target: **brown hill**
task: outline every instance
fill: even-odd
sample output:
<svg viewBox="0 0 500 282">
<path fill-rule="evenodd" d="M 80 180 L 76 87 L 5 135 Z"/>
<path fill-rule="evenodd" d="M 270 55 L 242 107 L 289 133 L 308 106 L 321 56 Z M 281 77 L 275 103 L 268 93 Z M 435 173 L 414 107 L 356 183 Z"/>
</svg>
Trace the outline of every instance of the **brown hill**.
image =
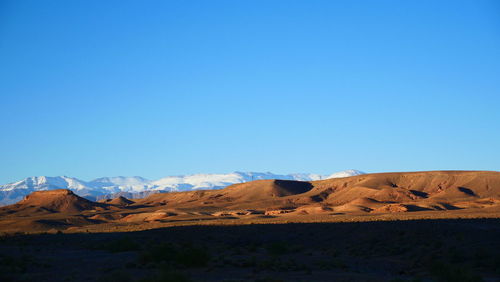
<svg viewBox="0 0 500 282">
<path fill-rule="evenodd" d="M 119 197 L 112 199 L 107 199 L 99 201 L 99 202 L 119 206 L 125 206 L 133 204 L 135 202 L 126 198 L 122 196 L 119 196 Z"/>
<path fill-rule="evenodd" d="M 308 182 L 281 180 L 260 180 L 233 185 L 221 190 L 169 193 L 153 195 L 138 202 L 151 205 L 159 204 L 174 207 L 189 207 L 193 208 L 207 206 L 236 209 L 255 208 L 276 208 L 280 206 L 297 207 L 321 203 L 321 206 L 338 207 L 334 210 L 349 212 L 359 211 L 368 212 L 373 210 L 382 211 L 393 211 L 395 206 L 386 206 L 390 204 L 406 204 L 405 209 L 401 208 L 398 210 L 414 211 L 434 209 L 438 210 L 455 209 L 454 203 L 459 203 L 463 206 L 472 205 L 480 199 L 500 199 L 500 173 L 484 171 L 429 171 L 424 172 L 380 173 Z"/>
<path fill-rule="evenodd" d="M 416 200 L 424 198 L 437 198 L 458 200 L 463 199 L 491 197 L 500 197 L 500 172 L 480 171 L 429 171 L 424 172 L 382 173 L 361 175 L 352 177 L 344 178 L 331 179 L 313 182 L 314 188 L 311 194 L 325 192 L 329 195 L 329 200 L 335 202 L 337 197 L 333 195 L 343 190 L 367 189 L 366 190 L 358 195 L 369 195 L 374 194 L 376 200 L 382 201 L 393 200 Z"/>
<path fill-rule="evenodd" d="M 188 206 L 192 207 L 208 205 L 223 206 L 236 206 L 243 204 L 252 206 L 255 205 L 261 206 L 267 202 L 282 202 L 280 199 L 295 195 L 299 195 L 311 190 L 314 186 L 308 182 L 284 180 L 257 180 L 251 182 L 235 184 L 221 190 L 206 190 L 168 193 L 154 194 L 144 199 L 136 201 L 137 203 L 149 205 L 161 205 Z"/>
<path fill-rule="evenodd" d="M 34 192 L 27 196 L 21 201 L 16 204 L 9 206 L 3 208 L 7 209 L 20 210 L 36 208 L 52 212 L 73 213 L 78 213 L 87 210 L 92 210 L 98 207 L 103 207 L 103 204 L 96 203 L 80 197 L 69 190 L 63 189 L 57 189 L 59 190 L 40 191 Z"/>
<path fill-rule="evenodd" d="M 250 182 L 231 185 L 227 188 L 220 191 L 225 196 L 235 200 L 246 201 L 266 200 L 270 198 L 278 198 L 295 195 L 302 194 L 311 190 L 313 187 L 312 183 L 307 182 L 284 180 L 258 180 Z"/>
<path fill-rule="evenodd" d="M 155 194 L 143 199 L 138 199 L 134 202 L 122 197 L 115 198 L 104 203 L 95 203 L 82 198 L 67 190 L 58 190 L 35 192 L 31 194 L 17 204 L 0 208 L 0 230 L 18 231 L 31 230 L 41 230 L 53 228 L 60 230 L 75 230 L 114 231 L 118 228 L 129 230 L 139 230 L 181 224 L 222 224 L 228 222 L 232 224 L 296 222 L 407 219 L 431 218 L 486 217 L 500 217 L 500 172 L 474 171 L 430 171 L 426 172 L 380 173 L 308 182 L 281 180 L 260 180 L 233 185 L 221 190 L 206 190 Z"/>
</svg>

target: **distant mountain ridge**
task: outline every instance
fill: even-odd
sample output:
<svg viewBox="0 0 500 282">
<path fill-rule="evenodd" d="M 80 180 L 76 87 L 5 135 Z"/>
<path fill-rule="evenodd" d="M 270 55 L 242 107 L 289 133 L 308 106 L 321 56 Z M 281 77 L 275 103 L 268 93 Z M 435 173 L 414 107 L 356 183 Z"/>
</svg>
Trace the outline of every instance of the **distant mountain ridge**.
<svg viewBox="0 0 500 282">
<path fill-rule="evenodd" d="M 153 181 L 138 176 L 130 177 L 106 177 L 95 179 L 91 181 L 84 181 L 76 178 L 64 176 L 49 177 L 45 176 L 33 177 L 29 177 L 19 181 L 3 185 L 0 185 L 0 205 L 8 205 L 19 201 L 32 192 L 39 191 L 61 189 L 69 189 L 78 195 L 94 201 L 121 195 L 129 196 L 127 198 L 140 198 L 155 193 L 180 191 L 220 189 L 233 184 L 247 182 L 255 180 L 274 179 L 310 181 L 359 175 L 365 173 L 357 170 L 346 170 L 328 175 L 301 173 L 282 175 L 269 172 L 236 172 L 225 174 L 199 174 L 175 176 L 169 176 Z"/>
</svg>

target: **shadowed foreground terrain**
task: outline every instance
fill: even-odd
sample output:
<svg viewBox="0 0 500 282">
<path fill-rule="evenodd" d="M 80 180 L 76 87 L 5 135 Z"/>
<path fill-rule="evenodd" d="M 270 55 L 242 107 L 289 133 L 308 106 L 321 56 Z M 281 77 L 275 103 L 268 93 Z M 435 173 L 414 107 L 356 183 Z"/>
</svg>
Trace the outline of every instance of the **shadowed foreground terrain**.
<svg viewBox="0 0 500 282">
<path fill-rule="evenodd" d="M 498 281 L 500 260 L 500 219 L 454 219 L 450 220 L 429 220 L 337 223 L 242 225 L 238 226 L 182 226 L 135 232 L 19 235 L 3 236 L 0 242 L 0 281 L 15 281 Z"/>
</svg>

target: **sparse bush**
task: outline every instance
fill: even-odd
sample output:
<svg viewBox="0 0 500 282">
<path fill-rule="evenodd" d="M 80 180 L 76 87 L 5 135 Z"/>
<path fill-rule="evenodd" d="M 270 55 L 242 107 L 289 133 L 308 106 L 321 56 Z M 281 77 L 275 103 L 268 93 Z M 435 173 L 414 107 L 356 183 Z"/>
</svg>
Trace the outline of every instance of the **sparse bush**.
<svg viewBox="0 0 500 282">
<path fill-rule="evenodd" d="M 188 282 L 192 280 L 188 278 L 188 277 L 181 273 L 172 269 L 169 265 L 165 264 L 161 264 L 163 265 L 160 265 L 160 270 L 158 274 L 151 277 L 150 277 L 145 278 L 139 281 L 143 282 Z"/>
<path fill-rule="evenodd" d="M 255 267 L 257 264 L 257 258 L 254 256 L 251 257 L 245 260 L 244 259 L 240 265 L 242 267 Z"/>
<path fill-rule="evenodd" d="M 319 268 L 324 270 L 333 269 L 342 269 L 344 270 L 348 268 L 344 261 L 338 258 L 333 258 L 330 260 L 323 260 L 316 263 L 316 264 Z"/>
<path fill-rule="evenodd" d="M 246 247 L 246 250 L 250 252 L 256 252 L 258 249 L 257 245 L 254 243 L 250 244 L 249 243 Z"/>
<path fill-rule="evenodd" d="M 174 259 L 175 253 L 176 251 L 172 245 L 167 243 L 161 243 L 163 244 L 154 245 L 150 247 L 142 253 L 140 257 L 140 262 L 142 263 L 155 262 L 160 262 L 164 261 L 166 262 L 173 261 Z"/>
<path fill-rule="evenodd" d="M 290 252 L 290 249 L 288 245 L 284 242 L 273 242 L 267 246 L 267 251 L 272 255 L 282 255 L 286 254 Z"/>
<path fill-rule="evenodd" d="M 112 271 L 114 272 L 107 273 L 100 277 L 98 281 L 101 282 L 130 282 L 133 280 L 132 279 L 128 273 L 121 271 Z"/>
<path fill-rule="evenodd" d="M 105 250 L 114 253 L 121 252 L 136 251 L 140 249 L 140 245 L 129 237 L 122 237 L 122 238 L 111 240 L 102 244 L 98 245 L 97 249 Z"/>
<path fill-rule="evenodd" d="M 188 247 L 177 251 L 176 262 L 187 267 L 202 267 L 207 265 L 210 259 L 209 253 L 204 248 Z"/>
<path fill-rule="evenodd" d="M 0 270 L 2 270 L 2 272 L 17 273 L 22 273 L 26 272 L 28 265 L 33 264 L 34 262 L 33 258 L 27 255 L 17 256 L 2 255 L 0 258 Z"/>
<path fill-rule="evenodd" d="M 279 259 L 262 259 L 264 260 L 260 260 L 257 265 L 258 268 L 264 270 L 274 270 L 276 266 L 276 265 L 280 263 Z"/>
<path fill-rule="evenodd" d="M 430 266 L 430 272 L 433 276 L 437 278 L 438 281 L 447 282 L 476 282 L 483 281 L 480 276 L 474 273 L 469 269 L 464 266 L 460 266 L 452 265 L 440 262 L 433 262 Z"/>
<path fill-rule="evenodd" d="M 266 278 L 264 278 L 256 279 L 255 282 L 280 282 L 285 281 L 280 279 L 268 277 Z"/>
<path fill-rule="evenodd" d="M 156 263 L 161 262 L 172 263 L 183 266 L 188 267 L 202 267 L 207 265 L 210 260 L 210 255 L 208 251 L 204 248 L 187 245 L 181 247 L 177 246 L 177 247 L 167 243 L 156 245 L 152 246 L 141 255 L 140 260 L 143 263 L 153 262 Z"/>
</svg>

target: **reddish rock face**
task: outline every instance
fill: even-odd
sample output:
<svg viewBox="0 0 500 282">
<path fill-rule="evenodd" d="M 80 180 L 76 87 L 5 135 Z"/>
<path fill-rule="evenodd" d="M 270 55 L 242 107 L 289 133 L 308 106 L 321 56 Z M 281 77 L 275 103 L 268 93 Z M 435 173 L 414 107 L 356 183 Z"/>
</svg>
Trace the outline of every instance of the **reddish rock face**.
<svg viewBox="0 0 500 282">
<path fill-rule="evenodd" d="M 25 199 L 21 201 L 17 204 L 17 208 L 30 207 L 34 206 L 42 208 L 55 212 L 60 212 L 75 213 L 80 212 L 84 210 L 89 210 L 94 209 L 103 205 L 101 204 L 92 202 L 79 196 L 75 194 L 71 191 L 66 189 L 57 189 L 59 190 L 37 191 L 25 197 Z"/>
</svg>

